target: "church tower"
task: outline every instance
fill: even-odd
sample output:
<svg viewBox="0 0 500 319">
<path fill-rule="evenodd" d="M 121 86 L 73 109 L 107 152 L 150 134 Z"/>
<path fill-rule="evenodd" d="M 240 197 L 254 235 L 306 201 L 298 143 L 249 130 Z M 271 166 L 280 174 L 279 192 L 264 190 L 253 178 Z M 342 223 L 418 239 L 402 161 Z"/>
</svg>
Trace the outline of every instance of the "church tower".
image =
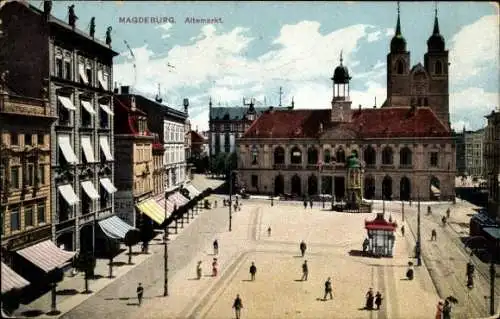
<svg viewBox="0 0 500 319">
<path fill-rule="evenodd" d="M 331 122 L 351 122 L 351 103 L 349 95 L 349 82 L 351 78 L 348 71 L 347 67 L 343 66 L 342 51 L 340 54 L 340 65 L 335 68 L 333 77 L 331 79 L 333 82 L 333 93 L 331 117 Z"/>
<path fill-rule="evenodd" d="M 387 56 L 387 99 L 383 106 L 406 106 L 410 105 L 410 82 L 409 78 L 410 68 L 410 54 L 406 49 L 406 41 L 401 32 L 400 12 L 399 1 L 398 4 L 398 11 L 396 28 L 394 37 L 392 39 L 390 45 L 390 52 Z"/>
<path fill-rule="evenodd" d="M 437 11 L 437 5 L 436 3 L 434 25 L 432 34 L 427 41 L 428 50 L 424 56 L 424 66 L 427 72 L 430 76 L 428 98 L 430 107 L 441 121 L 450 128 L 449 115 L 449 95 L 448 52 L 445 48 L 445 42 L 444 37 L 440 34 Z"/>
</svg>

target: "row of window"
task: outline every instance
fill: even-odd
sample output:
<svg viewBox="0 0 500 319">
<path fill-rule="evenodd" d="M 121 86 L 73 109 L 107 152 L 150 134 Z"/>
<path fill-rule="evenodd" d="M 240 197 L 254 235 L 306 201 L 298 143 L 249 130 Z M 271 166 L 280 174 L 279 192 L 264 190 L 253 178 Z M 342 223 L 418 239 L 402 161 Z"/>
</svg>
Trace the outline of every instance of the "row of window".
<svg viewBox="0 0 500 319">
<path fill-rule="evenodd" d="M 97 84 L 105 90 L 109 90 L 110 75 L 109 77 L 111 68 L 102 64 L 98 64 L 97 69 L 97 79 L 94 79 L 95 74 L 93 71 L 92 63 L 78 63 L 76 73 L 72 66 L 71 59 L 69 58 L 64 59 L 60 56 L 56 56 L 55 61 L 55 65 L 54 76 L 63 79 L 70 81 L 73 81 L 93 87 Z"/>
<path fill-rule="evenodd" d="M 185 155 L 184 146 L 182 145 L 173 145 L 171 146 L 166 146 L 165 157 L 165 164 L 176 163 L 185 161 Z"/>
<path fill-rule="evenodd" d="M 223 124 L 211 124 L 210 127 L 210 131 L 213 132 L 234 132 L 239 131 L 237 132 L 242 132 L 250 127 L 250 124 L 243 124 L 229 123 L 225 123 Z"/>
<path fill-rule="evenodd" d="M 41 225 L 46 223 L 46 205 L 44 201 L 40 201 L 35 204 L 21 206 L 17 205 L 13 206 L 9 206 L 8 211 L 10 218 L 10 231 L 13 232 L 21 230 L 21 228 L 25 228 L 37 226 Z M 5 207 L 1 207 L 2 223 L 3 231 L 5 231 L 5 221 L 4 216 L 6 216 L 6 211 Z"/>
<path fill-rule="evenodd" d="M 326 164 L 333 162 L 344 163 L 346 160 L 346 156 L 345 151 L 339 147 L 334 156 L 329 149 L 324 150 L 324 156 L 322 162 Z M 370 146 L 363 151 L 363 159 L 367 166 L 371 166 L 376 165 L 376 150 Z M 405 147 L 400 150 L 400 165 L 404 165 L 408 166 L 412 165 L 412 151 L 407 147 Z M 385 147 L 382 151 L 382 165 L 394 165 L 394 155 L 392 149 L 389 147 Z M 290 152 L 290 160 L 291 164 L 302 164 L 302 151 L 297 147 L 293 147 Z M 307 151 L 307 164 L 311 165 L 315 165 L 320 163 L 318 150 L 312 148 Z M 281 146 L 274 149 L 274 164 L 285 164 L 285 150 Z M 256 146 L 252 146 L 251 151 L 251 165 L 258 165 L 259 150 Z M 430 152 L 429 159 L 430 166 L 434 167 L 438 167 L 438 152 Z M 357 154 L 357 150 L 353 152 Z"/>
<path fill-rule="evenodd" d="M 81 121 L 80 126 L 89 128 L 93 126 L 93 117 L 98 111 L 99 123 L 99 128 L 110 129 L 110 117 L 113 113 L 107 104 L 99 104 L 99 109 L 96 111 L 92 105 L 92 102 L 89 100 L 85 100 L 81 99 L 80 102 L 81 104 L 80 109 Z M 58 125 L 63 126 L 72 126 L 73 124 L 74 113 L 72 111 L 77 110 L 73 104 L 71 97 L 65 96 L 58 96 L 57 106 L 58 114 Z"/>
<path fill-rule="evenodd" d="M 94 155 L 94 150 L 91 136 L 85 135 L 81 135 L 81 143 L 80 159 L 83 164 L 109 161 L 113 161 L 114 159 L 111 149 L 109 136 L 99 136 L 99 143 L 100 147 L 99 156 L 97 160 Z M 58 134 L 57 163 L 60 166 L 66 166 L 69 164 L 78 164 L 78 159 L 74 151 L 71 140 L 71 136 L 66 134 Z"/>
<path fill-rule="evenodd" d="M 184 129 L 184 125 L 178 123 L 168 122 L 165 127 L 165 133 L 164 140 L 168 142 L 165 143 L 172 142 L 176 142 L 183 143 L 185 134 Z"/>
<path fill-rule="evenodd" d="M 42 133 L 32 134 L 34 133 L 29 133 L 19 134 L 12 132 L 9 134 L 4 135 L 6 140 L 5 139 L 7 145 L 18 146 L 29 146 L 27 145 L 34 146 L 42 146 L 46 145 L 45 142 L 45 138 L 46 134 Z"/>
<path fill-rule="evenodd" d="M 69 204 L 62 194 L 59 191 L 57 198 L 57 210 L 58 214 L 59 222 L 63 222 L 73 218 L 73 206 Z M 88 195 L 84 189 L 81 189 L 80 192 L 79 202 L 81 209 L 81 216 L 91 213 L 93 210 L 93 204 L 94 200 Z M 98 207 L 102 210 L 107 209 L 111 207 L 111 197 L 107 190 L 101 185 L 99 187 L 99 203 Z"/>
<path fill-rule="evenodd" d="M 151 179 L 149 176 L 145 178 L 139 177 L 135 177 L 134 186 L 134 193 L 137 194 L 142 194 L 146 192 L 151 191 Z"/>
<path fill-rule="evenodd" d="M 24 186 L 31 187 L 38 186 L 42 186 L 47 184 L 46 178 L 48 175 L 46 171 L 48 165 L 41 164 L 35 165 L 34 160 L 28 159 L 28 163 L 26 166 L 26 170 L 27 171 L 23 172 L 22 166 L 14 166 L 10 167 L 8 185 L 9 189 L 16 190 L 20 189 Z M 6 168 L 2 165 L 0 168 L 0 185 L 4 185 L 6 182 Z"/>
<path fill-rule="evenodd" d="M 433 71 L 435 72 L 433 73 L 439 75 L 448 73 L 447 72 L 447 67 L 439 60 L 434 63 L 434 68 Z M 405 72 L 405 64 L 403 60 L 401 58 L 396 64 L 396 68 L 397 74 L 404 74 Z"/>
<path fill-rule="evenodd" d="M 151 144 L 136 144 L 135 149 L 136 147 L 136 157 L 134 157 L 136 163 L 139 162 L 151 161 L 152 159 L 152 153 Z"/>
</svg>

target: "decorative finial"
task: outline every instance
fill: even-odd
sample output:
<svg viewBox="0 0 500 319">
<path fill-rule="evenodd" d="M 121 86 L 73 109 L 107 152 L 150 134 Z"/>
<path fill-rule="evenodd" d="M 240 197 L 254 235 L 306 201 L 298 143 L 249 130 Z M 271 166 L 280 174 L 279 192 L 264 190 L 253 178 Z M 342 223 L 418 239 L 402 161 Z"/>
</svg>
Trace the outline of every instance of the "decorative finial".
<svg viewBox="0 0 500 319">
<path fill-rule="evenodd" d="M 340 55 L 340 64 L 342 67 L 343 59 L 343 50 L 341 50 Z"/>
<path fill-rule="evenodd" d="M 436 0 L 435 3 L 435 19 L 434 23 L 433 34 L 438 35 L 440 34 L 438 19 L 438 4 Z"/>
<path fill-rule="evenodd" d="M 400 13 L 400 3 L 401 2 L 397 1 L 397 10 L 398 16 Z"/>
<path fill-rule="evenodd" d="M 438 3 L 439 2 L 435 1 L 435 17 L 437 17 L 438 13 Z"/>
<path fill-rule="evenodd" d="M 401 31 L 400 18 L 400 3 L 398 0 L 397 5 L 397 22 L 395 34 L 397 35 L 401 35 Z"/>
<path fill-rule="evenodd" d="M 294 101 L 294 97 L 292 97 L 291 108 L 293 109 L 295 104 Z"/>
</svg>

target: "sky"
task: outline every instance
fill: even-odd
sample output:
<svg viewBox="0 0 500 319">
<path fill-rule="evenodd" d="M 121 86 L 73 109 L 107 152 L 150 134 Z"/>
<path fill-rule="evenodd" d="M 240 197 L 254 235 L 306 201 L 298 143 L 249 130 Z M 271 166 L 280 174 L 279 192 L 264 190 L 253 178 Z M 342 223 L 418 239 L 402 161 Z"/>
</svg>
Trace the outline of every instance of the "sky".
<svg viewBox="0 0 500 319">
<path fill-rule="evenodd" d="M 193 129 L 204 130 L 208 128 L 208 102 L 211 97 L 215 106 L 241 106 L 244 98 L 254 98 L 260 105 L 279 105 L 281 86 L 283 93 L 281 97 L 283 106 L 289 106 L 293 97 L 296 108 L 329 108 L 332 95 L 332 83 L 330 79 L 342 53 L 344 65 L 348 67 L 352 78 L 350 86 L 353 107 L 373 107 L 376 100 L 379 107 L 386 99 L 386 57 L 396 24 L 397 2 L 232 2 L 120 1 L 54 1 L 51 14 L 67 22 L 67 7 L 73 3 L 78 17 L 77 28 L 88 32 L 91 16 L 96 19 L 96 37 L 104 40 L 106 28 L 112 25 L 112 48 L 121 54 L 114 59 L 114 81 L 119 85 L 131 85 L 134 93 L 153 98 L 160 92 L 163 102 L 171 107 L 182 109 L 183 98 L 190 99 L 189 114 Z M 437 2 L 440 31 L 445 39 L 450 61 L 450 111 L 452 128 L 474 130 L 485 126 L 485 116 L 499 106 L 499 9 L 497 4 L 490 2 Z M 400 6 L 402 34 L 406 39 L 412 66 L 423 61 L 427 39 L 432 34 L 436 2 L 402 2 Z M 211 24 L 194 23 L 188 18 L 213 19 Z M 36 7 L 43 9 L 42 1 L 30 1 Z"/>
</svg>

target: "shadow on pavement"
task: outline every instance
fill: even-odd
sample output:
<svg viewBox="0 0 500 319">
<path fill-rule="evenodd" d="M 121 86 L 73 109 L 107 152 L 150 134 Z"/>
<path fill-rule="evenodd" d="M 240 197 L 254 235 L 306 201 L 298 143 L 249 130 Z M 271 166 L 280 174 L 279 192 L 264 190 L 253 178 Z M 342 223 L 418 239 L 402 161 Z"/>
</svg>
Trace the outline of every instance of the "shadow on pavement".
<svg viewBox="0 0 500 319">
<path fill-rule="evenodd" d="M 118 262 L 114 262 L 113 261 L 112 266 L 123 266 L 128 264 L 125 262 L 119 261 Z"/>
<path fill-rule="evenodd" d="M 61 289 L 63 290 L 59 290 L 55 293 L 58 295 L 63 295 L 68 296 L 75 295 L 79 293 L 76 289 Z"/>
<path fill-rule="evenodd" d="M 196 277 L 194 278 L 190 278 L 187 280 L 201 280 Z"/>
<path fill-rule="evenodd" d="M 296 258 L 301 258 L 304 256 L 298 255 L 296 255 L 292 257 Z"/>
<path fill-rule="evenodd" d="M 45 313 L 44 312 L 40 310 L 29 310 L 21 313 L 22 316 L 27 317 L 36 317 L 41 315 Z"/>
<path fill-rule="evenodd" d="M 139 306 L 139 303 L 128 303 L 125 305 L 130 306 Z"/>
<path fill-rule="evenodd" d="M 243 279 L 242 282 L 250 282 L 253 280 L 247 279 Z"/>
<path fill-rule="evenodd" d="M 301 282 L 304 280 L 300 279 L 297 279 L 293 281 L 297 282 Z"/>
<path fill-rule="evenodd" d="M 93 280 L 97 280 L 105 277 L 101 275 L 96 274 L 98 275 L 94 275 L 91 279 Z"/>
<path fill-rule="evenodd" d="M 360 250 L 350 250 L 349 253 L 350 256 L 359 257 L 373 257 L 367 253 L 369 252 L 364 252 Z"/>
<path fill-rule="evenodd" d="M 57 316 L 61 314 L 61 312 L 57 310 L 55 311 L 50 311 L 46 313 L 47 315 L 52 316 Z"/>
</svg>

